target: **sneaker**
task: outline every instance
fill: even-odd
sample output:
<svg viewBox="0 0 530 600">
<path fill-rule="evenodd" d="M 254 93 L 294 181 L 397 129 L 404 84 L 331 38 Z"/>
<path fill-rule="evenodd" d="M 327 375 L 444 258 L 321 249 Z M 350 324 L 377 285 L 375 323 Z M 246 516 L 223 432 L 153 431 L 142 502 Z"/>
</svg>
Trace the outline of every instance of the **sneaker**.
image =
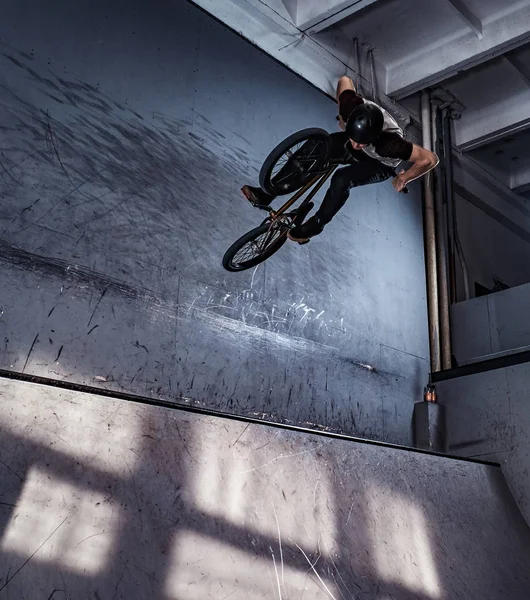
<svg viewBox="0 0 530 600">
<path fill-rule="evenodd" d="M 270 210 L 270 204 L 274 198 L 274 197 L 270 195 L 265 192 L 259 187 L 255 187 L 244 185 L 241 189 L 244 196 L 250 201 L 253 206 L 266 210 Z"/>
<path fill-rule="evenodd" d="M 310 238 L 321 233 L 323 228 L 317 216 L 315 215 L 306 222 L 296 226 L 288 232 L 287 237 L 293 241 L 303 244 L 308 242 Z"/>
</svg>

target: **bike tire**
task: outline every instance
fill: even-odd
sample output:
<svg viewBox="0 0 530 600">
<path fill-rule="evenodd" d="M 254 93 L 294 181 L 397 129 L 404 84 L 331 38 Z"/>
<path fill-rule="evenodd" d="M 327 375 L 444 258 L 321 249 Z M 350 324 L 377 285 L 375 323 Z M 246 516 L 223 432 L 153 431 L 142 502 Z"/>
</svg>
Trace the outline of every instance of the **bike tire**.
<svg viewBox="0 0 530 600">
<path fill-rule="evenodd" d="M 265 160 L 260 171 L 259 178 L 260 187 L 266 192 L 274 196 L 282 195 L 293 192 L 305 184 L 315 173 L 322 169 L 329 157 L 331 150 L 331 138 L 328 132 L 320 128 L 309 128 L 296 132 L 288 137 L 279 144 L 273 149 Z M 287 184 L 277 185 L 272 182 L 273 171 L 278 162 L 287 151 L 298 144 L 303 143 L 309 141 L 322 141 L 320 154 L 316 157 L 314 166 L 305 175 L 293 180 Z"/>
<path fill-rule="evenodd" d="M 238 262 L 234 262 L 237 253 L 246 245 L 254 241 L 267 232 L 270 228 L 270 223 L 266 222 L 243 235 L 231 245 L 225 253 L 222 260 L 223 267 L 227 270 L 233 272 L 242 271 L 253 267 L 266 260 L 281 248 L 287 240 L 287 230 L 280 232 L 277 238 L 272 240 L 260 254 L 246 261 Z"/>
</svg>

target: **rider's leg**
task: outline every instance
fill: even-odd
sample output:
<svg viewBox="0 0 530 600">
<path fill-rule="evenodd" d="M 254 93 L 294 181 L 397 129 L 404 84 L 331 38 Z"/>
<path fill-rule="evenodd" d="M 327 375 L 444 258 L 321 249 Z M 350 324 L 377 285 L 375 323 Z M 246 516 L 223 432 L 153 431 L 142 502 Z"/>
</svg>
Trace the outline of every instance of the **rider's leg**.
<svg viewBox="0 0 530 600">
<path fill-rule="evenodd" d="M 268 207 L 275 198 L 275 196 L 269 194 L 260 187 L 245 185 L 240 189 L 245 196 L 253 203 L 263 207 Z M 341 132 L 330 134 L 331 140 L 331 147 L 330 158 L 339 159 L 345 154 L 344 146 L 348 139 L 346 133 Z M 288 162 L 272 179 L 272 183 L 274 184 L 291 174 L 292 170 Z M 302 154 L 306 150 L 307 146 L 314 142 L 307 142 L 293 155 Z"/>
<path fill-rule="evenodd" d="M 354 163 L 336 171 L 332 177 L 330 186 L 318 211 L 304 224 L 291 230 L 289 237 L 297 241 L 305 240 L 321 233 L 325 225 L 330 222 L 337 212 L 342 208 L 349 196 L 351 188 L 383 181 L 394 175 L 392 169 L 372 159 Z"/>
</svg>

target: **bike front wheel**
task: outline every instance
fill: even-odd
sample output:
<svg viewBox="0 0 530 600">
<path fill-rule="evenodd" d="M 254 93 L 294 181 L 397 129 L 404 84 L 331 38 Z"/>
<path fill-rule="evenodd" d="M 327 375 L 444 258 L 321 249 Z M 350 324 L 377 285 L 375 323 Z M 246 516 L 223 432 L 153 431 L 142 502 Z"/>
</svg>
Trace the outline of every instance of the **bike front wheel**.
<svg viewBox="0 0 530 600">
<path fill-rule="evenodd" d="M 248 232 L 236 241 L 226 252 L 223 257 L 222 264 L 225 269 L 233 272 L 245 270 L 254 267 L 267 259 L 280 249 L 286 241 L 288 228 L 278 223 L 266 222 Z"/>
</svg>

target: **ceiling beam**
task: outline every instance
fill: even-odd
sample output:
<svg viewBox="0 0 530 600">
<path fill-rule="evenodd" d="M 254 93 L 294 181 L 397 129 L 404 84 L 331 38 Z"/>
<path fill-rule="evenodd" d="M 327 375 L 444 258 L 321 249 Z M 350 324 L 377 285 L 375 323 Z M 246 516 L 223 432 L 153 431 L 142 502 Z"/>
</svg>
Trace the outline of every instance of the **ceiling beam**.
<svg viewBox="0 0 530 600">
<path fill-rule="evenodd" d="M 492 175 L 489 169 L 483 167 L 467 155 L 455 151 L 453 154 L 455 166 L 455 180 L 463 187 L 469 190 L 508 217 L 516 223 L 530 222 L 530 210 L 525 202 L 521 202 L 521 197 L 512 190 L 509 186 Z"/>
<path fill-rule="evenodd" d="M 293 24 L 295 24 L 297 20 L 298 8 L 298 4 L 299 0 L 282 0 L 282 2 L 286 9 L 292 20 Z"/>
<path fill-rule="evenodd" d="M 518 47 L 530 41 L 530 0 L 526 0 L 524 4 L 518 3 L 511 12 L 502 14 L 497 20 L 483 24 L 483 40 L 469 33 L 464 33 L 456 39 L 448 37 L 444 44 L 442 39 L 436 46 L 403 57 L 400 61 L 388 66 L 388 72 L 386 94 L 399 99 L 439 83 L 444 80 Z"/>
<path fill-rule="evenodd" d="M 378 0 L 298 0 L 298 6 L 296 24 L 298 28 L 310 34 L 319 32 L 331 26 L 374 3 Z"/>
<path fill-rule="evenodd" d="M 449 4 L 453 7 L 458 15 L 468 26 L 475 34 L 479 39 L 483 39 L 483 26 L 481 20 L 460 0 L 447 0 Z"/>
<path fill-rule="evenodd" d="M 461 144 L 456 144 L 460 151 L 468 151 L 476 149 L 488 144 L 495 142 L 507 137 L 512 136 L 526 130 L 530 129 L 530 119 L 526 119 L 503 128 L 498 129 L 477 137 L 471 136 L 469 140 L 463 140 Z"/>
<path fill-rule="evenodd" d="M 530 89 L 523 93 L 500 100 L 481 110 L 467 110 L 463 112 L 461 118 L 455 122 L 455 145 L 462 151 L 469 151 L 514 134 L 530 129 L 530 118 L 527 107 L 530 106 Z"/>
<path fill-rule="evenodd" d="M 505 63 L 516 72 L 519 77 L 530 87 L 530 78 L 516 60 L 509 54 L 502 57 L 502 58 Z"/>
<path fill-rule="evenodd" d="M 511 190 L 520 195 L 530 192 L 530 181 L 527 183 L 516 187 Z"/>
<path fill-rule="evenodd" d="M 508 217 L 505 212 L 497 209 L 489 202 L 485 200 L 484 196 L 477 195 L 471 192 L 466 188 L 457 183 L 454 185 L 456 194 L 470 203 L 496 221 L 508 229 L 512 233 L 516 235 L 525 242 L 530 243 L 530 231 L 522 226 L 522 219 L 513 220 Z"/>
<path fill-rule="evenodd" d="M 513 191 L 517 193 L 525 193 L 530 191 L 530 166 L 524 164 L 521 168 L 512 173 L 510 186 Z"/>
</svg>

